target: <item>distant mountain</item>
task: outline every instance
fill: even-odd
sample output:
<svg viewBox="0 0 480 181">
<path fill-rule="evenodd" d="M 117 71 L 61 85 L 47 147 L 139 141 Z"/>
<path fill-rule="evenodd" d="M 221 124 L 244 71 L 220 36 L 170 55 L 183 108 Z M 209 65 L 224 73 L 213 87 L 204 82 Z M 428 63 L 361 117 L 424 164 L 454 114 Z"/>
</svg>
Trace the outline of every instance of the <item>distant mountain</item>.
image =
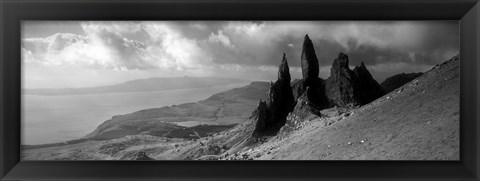
<svg viewBox="0 0 480 181">
<path fill-rule="evenodd" d="M 379 85 L 383 88 L 383 90 L 388 93 L 392 91 L 415 79 L 424 74 L 421 72 L 417 73 L 409 73 L 407 74 L 403 73 L 399 74 L 389 77 L 384 81 Z"/>
<path fill-rule="evenodd" d="M 201 88 L 231 84 L 236 83 L 244 83 L 249 81 L 238 79 L 225 78 L 209 77 L 189 77 L 185 76 L 185 77 L 158 78 L 154 78 L 142 79 L 134 80 L 119 84 L 105 86 L 82 88 L 73 88 L 51 89 L 25 89 L 24 92 L 26 94 L 37 95 L 69 95 L 92 94 L 113 93 L 136 92 L 168 90 L 200 88 Z"/>
</svg>

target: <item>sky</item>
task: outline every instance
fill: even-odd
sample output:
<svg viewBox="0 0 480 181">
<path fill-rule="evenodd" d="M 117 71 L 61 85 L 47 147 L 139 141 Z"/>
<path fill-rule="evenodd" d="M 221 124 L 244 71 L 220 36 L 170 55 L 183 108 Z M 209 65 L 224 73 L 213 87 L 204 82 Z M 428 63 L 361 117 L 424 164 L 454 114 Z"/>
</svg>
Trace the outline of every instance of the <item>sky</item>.
<svg viewBox="0 0 480 181">
<path fill-rule="evenodd" d="M 329 76 L 331 64 L 340 51 L 346 53 L 349 57 L 351 67 L 364 63 L 375 79 L 380 83 L 388 77 L 400 73 L 423 72 L 459 53 L 459 21 L 242 21 L 23 21 L 22 26 L 22 43 L 21 47 L 23 79 L 23 88 L 63 88 L 90 87 L 115 84 L 137 79 L 143 79 L 153 77 L 177 77 L 181 76 L 204 77 L 223 77 L 262 81 L 274 81 L 284 52 L 289 62 L 292 80 L 301 78 L 300 58 L 303 40 L 306 33 L 312 39 L 319 62 L 320 70 L 320 77 L 325 79 Z"/>
</svg>

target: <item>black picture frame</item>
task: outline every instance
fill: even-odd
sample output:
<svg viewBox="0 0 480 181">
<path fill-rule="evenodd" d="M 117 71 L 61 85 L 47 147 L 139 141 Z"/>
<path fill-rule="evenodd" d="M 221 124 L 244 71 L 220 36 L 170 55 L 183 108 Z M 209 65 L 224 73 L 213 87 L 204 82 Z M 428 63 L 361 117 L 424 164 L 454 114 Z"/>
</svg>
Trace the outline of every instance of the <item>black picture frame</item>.
<svg viewBox="0 0 480 181">
<path fill-rule="evenodd" d="M 152 179 L 165 180 L 402 180 L 406 179 L 435 180 L 480 180 L 479 156 L 479 123 L 480 21 L 480 4 L 478 0 L 336 0 L 181 0 L 177 1 L 169 0 L 113 0 L 0 0 L 0 38 L 1 42 L 0 81 L 0 180 L 148 180 Z M 460 161 L 153 161 L 20 161 L 21 79 L 20 36 L 20 25 L 22 20 L 458 20 L 460 24 L 461 88 Z"/>
</svg>

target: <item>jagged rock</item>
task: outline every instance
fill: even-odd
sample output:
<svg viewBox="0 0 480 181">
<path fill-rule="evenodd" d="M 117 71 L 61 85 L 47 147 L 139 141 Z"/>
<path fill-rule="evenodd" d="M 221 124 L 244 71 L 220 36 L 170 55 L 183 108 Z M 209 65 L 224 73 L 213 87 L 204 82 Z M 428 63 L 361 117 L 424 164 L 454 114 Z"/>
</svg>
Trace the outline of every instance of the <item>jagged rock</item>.
<svg viewBox="0 0 480 181">
<path fill-rule="evenodd" d="M 270 119 L 269 116 L 270 115 L 269 110 L 265 101 L 260 100 L 256 110 L 255 109 L 256 119 L 256 123 L 254 132 L 254 136 L 255 136 L 266 131 L 267 129 L 267 121 L 268 123 Z"/>
<path fill-rule="evenodd" d="M 340 106 L 360 105 L 361 103 L 359 94 L 359 87 L 357 78 L 355 74 L 349 67 L 349 60 L 347 55 L 341 52 L 340 52 L 338 56 L 334 61 L 331 68 L 330 76 L 326 82 L 326 90 L 327 96 L 330 101 L 333 105 Z"/>
<path fill-rule="evenodd" d="M 303 79 L 301 79 L 292 83 L 292 90 L 294 97 L 294 99 L 298 101 L 298 98 L 302 95 L 305 90 L 304 87 L 304 83 Z"/>
<path fill-rule="evenodd" d="M 289 72 L 289 68 L 285 52 L 283 55 L 283 57 L 281 63 L 279 66 L 279 68 L 277 82 L 288 83 L 286 84 L 290 85 L 291 77 Z"/>
<path fill-rule="evenodd" d="M 349 69 L 349 60 L 347 55 L 341 52 L 340 52 L 338 56 L 334 61 L 331 70 L 330 76 L 326 82 L 326 94 L 331 104 L 343 107 L 363 105 L 368 103 L 378 98 L 385 94 L 379 85 L 373 78 L 363 63 L 359 66 L 355 67 L 353 71 Z"/>
<path fill-rule="evenodd" d="M 326 96 L 325 89 L 326 81 L 320 78 L 315 78 L 317 79 L 312 79 L 311 78 L 309 82 L 307 82 L 303 79 L 298 81 L 292 86 L 294 98 L 298 102 L 299 97 L 305 93 L 307 87 L 310 87 L 310 92 L 308 95 L 307 99 L 313 104 L 322 109 L 330 107 L 330 105 Z"/>
<path fill-rule="evenodd" d="M 289 68 L 287 60 L 284 53 L 282 61 L 279 67 L 278 79 L 275 83 L 271 83 L 271 86 L 269 92 L 268 100 L 265 102 L 260 101 L 256 111 L 257 113 L 257 121 L 256 126 L 254 131 L 254 135 L 264 135 L 275 134 L 285 123 L 287 114 L 292 111 L 295 105 L 295 101 L 293 95 L 292 89 L 290 85 L 291 78 L 290 77 Z"/>
<path fill-rule="evenodd" d="M 318 77 L 319 73 L 319 66 L 318 61 L 313 44 L 308 35 L 305 36 L 302 49 L 301 62 L 303 79 L 298 81 L 293 85 L 293 89 L 294 99 L 297 100 L 299 96 L 303 94 L 308 86 L 312 90 L 308 97 L 309 101 L 319 107 L 324 108 L 329 106 L 327 99 L 325 95 L 325 81 Z"/>
<path fill-rule="evenodd" d="M 279 67 L 278 79 L 272 86 L 269 93 L 269 100 L 268 102 L 272 120 L 276 122 L 274 124 L 279 121 L 284 120 L 287 115 L 293 108 L 295 102 L 290 84 L 291 79 L 289 72 L 289 68 L 285 54 L 283 56 L 282 62 Z"/>
<path fill-rule="evenodd" d="M 365 66 L 363 62 L 362 61 L 360 66 L 356 66 L 353 71 L 355 74 L 357 78 L 361 95 L 360 96 L 360 100 L 362 105 L 369 103 L 374 100 L 384 95 L 386 93 L 372 76 Z"/>
<path fill-rule="evenodd" d="M 312 113 L 318 116 L 321 116 L 320 111 L 322 109 L 315 104 L 310 101 L 309 97 L 310 97 L 315 93 L 311 91 L 310 87 L 307 87 L 305 91 L 298 99 L 294 109 L 294 113 L 298 115 L 298 112 L 301 111 L 306 111 L 310 113 Z"/>
<path fill-rule="evenodd" d="M 280 129 L 279 134 L 282 137 L 289 134 L 293 131 L 298 129 L 302 127 L 308 122 L 311 120 L 322 116 L 320 111 L 321 109 L 311 102 L 310 103 L 308 96 L 313 93 L 312 92 L 310 88 L 311 87 L 307 87 L 303 94 L 299 97 L 293 111 L 288 115 L 286 120 L 287 120 L 284 126 Z"/>
<path fill-rule="evenodd" d="M 303 47 L 302 45 L 301 63 L 303 79 L 316 78 L 318 78 L 319 72 L 319 66 L 317 57 L 314 48 L 314 46 L 307 33 L 304 38 Z"/>
<path fill-rule="evenodd" d="M 334 61 L 331 70 L 331 75 L 326 81 L 318 77 L 319 71 L 318 62 L 312 42 L 306 34 L 305 36 L 301 60 L 303 79 L 296 81 L 291 86 L 289 69 L 285 54 L 279 67 L 278 79 L 275 83 L 271 83 L 268 99 L 266 102 L 260 101 L 256 113 L 257 123 L 253 134 L 254 136 L 263 135 L 276 134 L 287 121 L 287 116 L 293 111 L 291 115 L 295 116 L 302 115 L 314 115 L 321 116 L 320 111 L 322 109 L 334 106 L 347 107 L 366 104 L 383 95 L 384 93 L 380 86 L 373 78 L 363 63 L 352 71 L 349 67 L 349 60 L 347 55 L 341 52 Z"/>
<path fill-rule="evenodd" d="M 388 93 L 396 89 L 413 80 L 422 75 L 424 74 L 421 72 L 418 73 L 411 73 L 407 74 L 403 73 L 399 74 L 389 77 L 383 81 L 380 85 L 385 92 L 386 93 Z"/>
</svg>

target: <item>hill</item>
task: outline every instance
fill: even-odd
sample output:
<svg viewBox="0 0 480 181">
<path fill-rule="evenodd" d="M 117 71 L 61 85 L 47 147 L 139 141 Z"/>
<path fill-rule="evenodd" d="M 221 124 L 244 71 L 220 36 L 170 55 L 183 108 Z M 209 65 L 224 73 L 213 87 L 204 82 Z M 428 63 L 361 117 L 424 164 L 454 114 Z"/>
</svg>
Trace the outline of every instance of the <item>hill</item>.
<svg viewBox="0 0 480 181">
<path fill-rule="evenodd" d="M 184 128 L 181 126 L 189 123 L 196 125 L 197 124 L 216 124 L 225 125 L 236 124 L 242 122 L 250 116 L 250 112 L 256 105 L 258 99 L 266 99 L 265 93 L 269 84 L 266 82 L 254 82 L 244 87 L 234 89 L 213 95 L 207 99 L 199 102 L 168 106 L 138 111 L 130 114 L 114 116 L 100 125 L 91 133 L 84 137 L 86 139 L 112 139 L 122 137 L 127 135 L 142 134 L 157 136 L 162 136 L 173 130 Z"/>
<path fill-rule="evenodd" d="M 407 74 L 403 73 L 399 74 L 386 78 L 387 79 L 380 84 L 380 85 L 385 92 L 390 92 L 413 80 L 422 75 L 424 74 L 421 72 L 417 73 L 409 73 Z"/>
<path fill-rule="evenodd" d="M 136 92 L 168 90 L 185 89 L 202 88 L 214 86 L 225 85 L 235 83 L 242 83 L 247 82 L 246 80 L 212 77 L 190 77 L 187 76 L 183 77 L 174 77 L 168 78 L 164 77 L 160 78 L 154 78 L 142 79 L 134 80 L 119 84 L 105 86 L 82 88 L 74 88 L 52 89 L 25 89 L 24 94 L 49 96 L 58 95 L 71 95 L 90 94 L 113 93 Z"/>
<path fill-rule="evenodd" d="M 290 122 L 297 124 L 286 125 L 289 129 L 284 129 L 276 136 L 268 138 L 261 143 L 250 147 L 246 147 L 235 155 L 224 155 L 217 159 L 254 159 L 275 160 L 279 159 L 294 160 L 459 160 L 459 97 L 460 90 L 459 57 L 457 56 L 440 65 L 436 66 L 415 80 L 384 96 L 362 107 L 350 109 L 334 108 L 322 110 L 322 117 L 310 113 L 301 119 L 296 119 L 296 115 L 290 115 Z"/>
</svg>

